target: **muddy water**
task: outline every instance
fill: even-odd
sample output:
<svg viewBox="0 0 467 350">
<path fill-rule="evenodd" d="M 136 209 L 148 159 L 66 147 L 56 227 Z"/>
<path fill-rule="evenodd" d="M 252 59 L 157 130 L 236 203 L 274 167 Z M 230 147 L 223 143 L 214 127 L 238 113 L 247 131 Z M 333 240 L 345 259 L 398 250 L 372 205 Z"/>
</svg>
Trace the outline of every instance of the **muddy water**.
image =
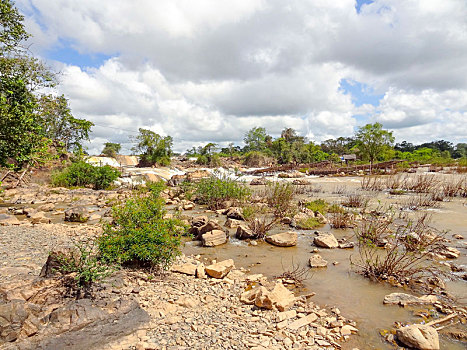
<svg viewBox="0 0 467 350">
<path fill-rule="evenodd" d="M 343 346 L 344 350 L 356 347 L 363 349 L 392 349 L 390 345 L 382 341 L 378 331 L 391 328 L 394 322 L 421 322 L 420 318 L 414 316 L 414 311 L 433 309 L 425 307 L 402 308 L 397 306 L 386 306 L 381 302 L 386 294 L 403 291 L 402 289 L 383 284 L 371 282 L 357 274 L 351 269 L 350 256 L 358 257 L 358 252 L 356 248 L 348 250 L 336 249 L 332 250 L 320 249 L 320 253 L 328 262 L 328 267 L 323 269 L 309 269 L 310 273 L 304 283 L 307 291 L 317 292 L 313 300 L 320 305 L 337 306 L 345 317 L 357 321 L 360 335 Z M 228 244 L 214 248 L 201 248 L 197 242 L 187 241 L 183 250 L 187 254 L 199 254 L 210 259 L 222 259 L 233 258 L 237 266 L 248 268 L 253 273 L 262 273 L 269 277 L 280 275 L 284 270 L 292 270 L 298 266 L 307 268 L 311 251 L 315 248 L 312 244 L 314 235 L 313 231 L 297 231 L 299 235 L 297 247 L 287 248 L 275 247 L 263 242 L 253 246 L 234 238 L 234 230 L 231 230 L 231 238 Z M 449 231 L 448 238 L 457 233 L 467 238 L 467 213 L 466 200 L 457 198 L 449 202 L 443 202 L 438 209 L 429 211 L 433 214 L 433 224 L 436 228 Z M 341 192 L 360 191 L 360 180 L 356 178 L 313 178 L 311 187 L 318 191 L 300 195 L 312 199 L 322 198 L 332 203 L 341 202 L 345 196 Z M 371 199 L 370 206 L 387 205 L 392 204 L 397 208 L 410 195 L 392 196 L 383 192 L 361 192 Z M 467 283 L 464 281 L 448 282 L 448 291 L 460 299 L 467 299 Z M 453 240 L 449 245 L 457 247 L 462 253 L 456 264 L 467 265 L 466 247 L 465 240 Z M 441 336 L 441 349 L 464 349 L 465 343 L 456 342 Z M 338 239 L 344 237 L 352 241 L 353 230 L 332 230 L 326 225 L 319 229 L 323 231 L 331 231 Z M 283 226 L 274 229 L 271 233 L 287 230 L 291 228 Z M 219 215 L 217 218 L 221 224 L 226 217 Z M 201 210 L 197 214 L 205 214 Z M 419 213 L 409 213 L 414 216 Z"/>
</svg>

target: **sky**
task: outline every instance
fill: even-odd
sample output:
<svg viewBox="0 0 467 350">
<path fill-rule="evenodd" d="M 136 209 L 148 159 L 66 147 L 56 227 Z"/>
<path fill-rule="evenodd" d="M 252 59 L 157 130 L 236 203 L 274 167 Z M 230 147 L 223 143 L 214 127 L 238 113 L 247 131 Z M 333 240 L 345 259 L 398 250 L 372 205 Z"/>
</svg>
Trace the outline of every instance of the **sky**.
<svg viewBox="0 0 467 350">
<path fill-rule="evenodd" d="M 104 142 L 118 142 L 128 153 L 140 127 L 174 137 L 174 149 L 179 152 L 210 142 L 226 145 L 231 142 L 241 145 L 245 132 L 254 127 L 265 127 L 269 134 L 278 136 L 283 128 L 290 127 L 315 142 L 341 136 L 352 136 L 359 126 L 376 122 L 393 131 L 397 142 L 405 141 L 419 143 L 442 139 L 455 143 L 467 141 L 467 0 L 457 0 L 195 0 L 17 0 L 16 5 L 24 15 L 27 30 L 32 33 L 29 49 L 61 74 L 57 93 L 67 96 L 74 116 L 95 122 L 88 149 L 91 154 L 99 153 Z"/>
</svg>

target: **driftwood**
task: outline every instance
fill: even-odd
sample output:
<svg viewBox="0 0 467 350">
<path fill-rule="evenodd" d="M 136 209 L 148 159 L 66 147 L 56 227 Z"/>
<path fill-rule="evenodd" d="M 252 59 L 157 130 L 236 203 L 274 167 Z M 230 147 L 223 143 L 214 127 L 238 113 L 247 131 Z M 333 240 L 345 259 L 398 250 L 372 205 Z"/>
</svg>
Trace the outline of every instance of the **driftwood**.
<svg viewBox="0 0 467 350">
<path fill-rule="evenodd" d="M 456 312 L 445 317 L 440 319 L 434 320 L 428 323 L 426 323 L 427 326 L 431 326 L 442 323 L 446 322 L 458 316 L 458 315 Z"/>
</svg>

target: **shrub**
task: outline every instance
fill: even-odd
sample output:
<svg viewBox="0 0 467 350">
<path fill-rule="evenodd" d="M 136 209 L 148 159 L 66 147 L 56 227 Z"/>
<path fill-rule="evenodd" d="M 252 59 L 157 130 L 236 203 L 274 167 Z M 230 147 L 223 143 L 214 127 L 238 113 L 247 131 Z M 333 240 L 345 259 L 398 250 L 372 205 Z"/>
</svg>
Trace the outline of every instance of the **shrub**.
<svg viewBox="0 0 467 350">
<path fill-rule="evenodd" d="M 364 197 L 363 195 L 356 193 L 349 195 L 345 201 L 343 203 L 344 206 L 352 208 L 364 208 L 368 205 L 369 199 Z"/>
<path fill-rule="evenodd" d="M 385 221 L 385 225 L 380 226 L 370 234 L 360 229 L 354 229 L 359 245 L 359 257 L 356 262 L 352 262 L 364 276 L 377 280 L 384 280 L 391 279 L 401 283 L 409 283 L 434 274 L 440 273 L 439 269 L 429 265 L 427 259 L 431 254 L 440 252 L 444 247 L 442 243 L 444 239 L 445 232 L 440 232 L 432 228 L 428 228 L 428 220 L 426 215 L 416 220 L 410 220 L 403 224 L 395 225 L 392 217 Z M 385 249 L 378 248 L 373 242 L 381 240 L 386 239 Z"/>
<path fill-rule="evenodd" d="M 120 172 L 108 165 L 102 166 L 94 166 L 83 161 L 77 161 L 61 171 L 52 175 L 52 186 L 73 187 L 80 187 L 91 186 L 97 190 L 109 188 L 113 181 L 114 181 L 120 176 Z"/>
<path fill-rule="evenodd" d="M 215 174 L 207 178 L 202 179 L 196 186 L 195 194 L 196 198 L 199 203 L 207 205 L 209 209 L 219 209 L 225 201 L 232 201 L 240 203 L 247 199 L 251 192 L 246 185 L 228 177 L 225 175 Z"/>
<path fill-rule="evenodd" d="M 69 254 L 59 253 L 55 253 L 54 256 L 58 263 L 57 272 L 64 274 L 69 274 L 74 273 L 75 275 L 74 279 L 75 285 L 78 289 L 78 298 L 80 298 L 82 291 L 85 297 L 89 296 L 91 290 L 92 284 L 101 280 L 108 276 L 111 271 L 109 267 L 98 259 L 96 252 L 95 241 L 89 240 L 90 241 L 74 242 L 74 252 Z"/>
<path fill-rule="evenodd" d="M 292 203 L 294 195 L 294 188 L 290 183 L 286 182 L 283 183 L 279 182 L 269 183 L 266 188 L 266 199 L 269 207 L 273 208 L 273 212 L 276 217 L 283 217 L 291 214 L 294 209 Z"/>
<path fill-rule="evenodd" d="M 186 229 L 179 219 L 165 219 L 164 200 L 159 196 L 164 186 L 160 183 L 150 184 L 148 193 L 141 192 L 123 204 L 113 208 L 114 223 L 104 225 L 104 232 L 98 241 L 100 253 L 106 261 L 119 264 L 160 269 L 166 270 L 180 252 L 180 238 Z"/>
<path fill-rule="evenodd" d="M 343 228 L 353 227 L 354 221 L 351 213 L 339 212 L 332 212 L 328 217 L 328 222 L 331 227 L 335 229 L 345 229 Z"/>
<path fill-rule="evenodd" d="M 260 217 L 262 218 L 255 218 L 251 220 L 249 220 L 248 224 L 248 228 L 250 228 L 254 234 L 254 238 L 257 239 L 262 239 L 266 236 L 267 232 L 273 228 L 277 223 L 277 219 L 273 218 L 269 220 L 265 217 Z"/>
</svg>

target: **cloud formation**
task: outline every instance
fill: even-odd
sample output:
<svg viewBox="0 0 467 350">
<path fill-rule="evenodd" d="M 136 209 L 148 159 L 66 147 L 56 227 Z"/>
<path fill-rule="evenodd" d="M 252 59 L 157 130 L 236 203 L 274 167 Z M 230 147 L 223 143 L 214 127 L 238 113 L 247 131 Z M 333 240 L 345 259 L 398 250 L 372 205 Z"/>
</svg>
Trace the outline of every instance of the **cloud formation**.
<svg viewBox="0 0 467 350">
<path fill-rule="evenodd" d="M 191 146 L 207 142 L 240 143 L 246 130 L 256 126 L 263 126 L 276 137 L 284 127 L 293 127 L 301 134 L 318 142 L 331 137 L 352 135 L 356 126 L 377 120 L 394 130 L 399 141 L 422 142 L 444 137 L 455 142 L 467 141 L 465 125 L 467 114 L 467 3 L 463 0 L 379 0 L 363 5 L 357 14 L 354 0 L 315 1 L 247 0 L 228 1 L 218 0 L 140 0 L 136 2 L 121 0 L 20 0 L 16 3 L 26 15 L 28 28 L 34 35 L 34 50 L 48 59 L 56 59 L 63 73 L 60 91 L 69 98 L 74 114 L 96 122 L 90 152 L 98 152 L 104 141 L 122 142 L 127 150 L 131 147 L 127 136 L 136 133 L 139 126 L 174 137 L 177 150 L 182 151 Z M 361 105 L 340 85 L 343 79 L 359 82 L 384 96 L 378 106 Z M 105 55 L 110 57 L 95 68 L 72 64 L 50 54 L 56 49 L 73 50 L 82 55 Z"/>
</svg>

